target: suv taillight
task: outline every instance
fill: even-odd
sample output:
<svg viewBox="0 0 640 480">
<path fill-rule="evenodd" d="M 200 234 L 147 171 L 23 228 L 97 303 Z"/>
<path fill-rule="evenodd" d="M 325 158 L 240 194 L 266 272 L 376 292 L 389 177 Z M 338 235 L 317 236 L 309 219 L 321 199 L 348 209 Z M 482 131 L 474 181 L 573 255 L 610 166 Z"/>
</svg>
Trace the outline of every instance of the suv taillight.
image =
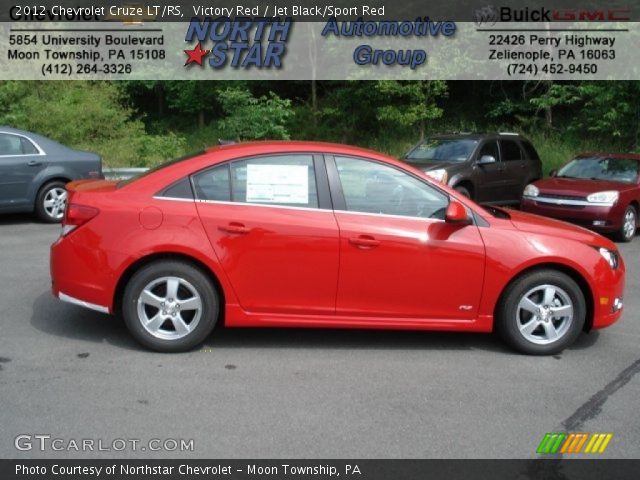
<svg viewBox="0 0 640 480">
<path fill-rule="evenodd" d="M 78 227 L 86 223 L 99 214 L 99 209 L 90 206 L 74 204 L 69 204 L 66 209 L 62 224 L 62 236 L 66 235 Z"/>
</svg>

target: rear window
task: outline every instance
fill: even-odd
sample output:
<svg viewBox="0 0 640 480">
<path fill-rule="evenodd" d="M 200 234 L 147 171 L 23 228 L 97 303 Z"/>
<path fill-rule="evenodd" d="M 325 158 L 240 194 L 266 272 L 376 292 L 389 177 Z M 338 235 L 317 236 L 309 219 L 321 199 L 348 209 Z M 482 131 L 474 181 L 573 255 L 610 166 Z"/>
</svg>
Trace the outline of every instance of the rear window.
<svg viewBox="0 0 640 480">
<path fill-rule="evenodd" d="M 120 188 L 136 181 L 158 171 L 180 162 L 191 159 L 206 153 L 204 150 L 178 158 L 168 161 L 151 168 L 143 173 L 136 175 L 128 179 L 118 182 L 117 187 Z"/>
</svg>

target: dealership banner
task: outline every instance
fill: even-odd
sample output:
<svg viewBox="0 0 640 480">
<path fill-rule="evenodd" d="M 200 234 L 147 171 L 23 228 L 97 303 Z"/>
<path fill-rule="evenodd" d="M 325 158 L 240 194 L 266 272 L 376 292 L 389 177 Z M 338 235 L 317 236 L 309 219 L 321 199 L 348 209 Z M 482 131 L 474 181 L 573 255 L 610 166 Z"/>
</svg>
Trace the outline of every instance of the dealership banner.
<svg viewBox="0 0 640 480">
<path fill-rule="evenodd" d="M 640 78 L 640 17 L 638 4 L 619 2 L 523 2 L 482 0 L 439 2 L 397 2 L 374 0 L 361 2 L 303 1 L 188 2 L 68 1 L 6 2 L 0 8 L 0 80 L 360 80 L 388 79 L 507 80 L 635 80 Z"/>
</svg>

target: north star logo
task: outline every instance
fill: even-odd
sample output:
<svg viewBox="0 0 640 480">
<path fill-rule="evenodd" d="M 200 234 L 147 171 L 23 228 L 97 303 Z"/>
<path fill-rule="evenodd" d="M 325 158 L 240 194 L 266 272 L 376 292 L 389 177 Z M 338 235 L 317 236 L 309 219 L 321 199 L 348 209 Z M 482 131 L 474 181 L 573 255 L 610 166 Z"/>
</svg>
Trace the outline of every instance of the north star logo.
<svg viewBox="0 0 640 480">
<path fill-rule="evenodd" d="M 185 42 L 199 41 L 194 48 L 183 50 L 186 56 L 185 67 L 195 64 L 203 66 L 205 56 L 209 66 L 217 70 L 227 66 L 246 69 L 253 68 L 281 68 L 292 23 L 292 19 L 288 17 L 281 21 L 280 17 L 266 18 L 237 17 L 233 20 L 227 17 L 220 17 L 213 19 L 207 17 L 202 21 L 198 18 L 192 18 L 185 36 Z M 203 48 L 203 43 L 213 41 L 211 49 Z"/>
</svg>

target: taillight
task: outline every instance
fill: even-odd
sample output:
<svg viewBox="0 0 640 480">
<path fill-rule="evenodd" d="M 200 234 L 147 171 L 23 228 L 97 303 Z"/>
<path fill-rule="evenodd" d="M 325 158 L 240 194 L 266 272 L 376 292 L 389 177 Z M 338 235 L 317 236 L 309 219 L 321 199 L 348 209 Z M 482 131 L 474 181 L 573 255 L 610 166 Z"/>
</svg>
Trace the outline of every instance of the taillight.
<svg viewBox="0 0 640 480">
<path fill-rule="evenodd" d="M 62 224 L 62 236 L 66 235 L 78 227 L 86 223 L 99 214 L 99 209 L 90 206 L 74 204 L 69 204 L 66 209 Z"/>
</svg>

